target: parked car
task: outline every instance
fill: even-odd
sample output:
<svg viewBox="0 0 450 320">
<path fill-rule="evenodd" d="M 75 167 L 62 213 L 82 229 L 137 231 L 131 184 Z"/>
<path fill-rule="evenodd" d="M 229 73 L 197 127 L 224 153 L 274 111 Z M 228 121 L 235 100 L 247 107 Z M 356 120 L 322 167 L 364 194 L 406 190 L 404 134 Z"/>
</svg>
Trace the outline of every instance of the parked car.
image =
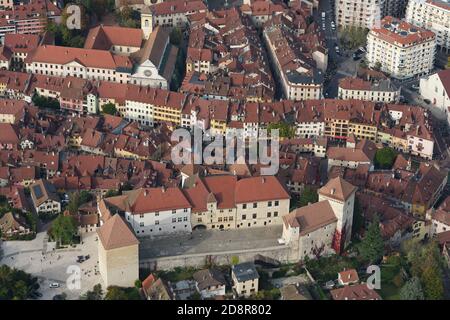
<svg viewBox="0 0 450 320">
<path fill-rule="evenodd" d="M 60 284 L 56 282 L 52 282 L 54 283 L 50 283 L 49 288 L 59 288 L 60 286 Z"/>
</svg>

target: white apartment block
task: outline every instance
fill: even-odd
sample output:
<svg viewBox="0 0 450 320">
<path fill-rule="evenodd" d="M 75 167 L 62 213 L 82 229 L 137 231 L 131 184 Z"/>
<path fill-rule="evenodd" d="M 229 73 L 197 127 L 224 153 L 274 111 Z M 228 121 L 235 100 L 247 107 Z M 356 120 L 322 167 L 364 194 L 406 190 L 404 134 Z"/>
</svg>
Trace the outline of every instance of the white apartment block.
<svg viewBox="0 0 450 320">
<path fill-rule="evenodd" d="M 386 17 L 382 20 L 379 28 L 374 28 L 368 33 L 367 48 L 367 59 L 371 67 L 379 66 L 382 71 L 388 73 L 391 77 L 399 79 L 406 79 L 427 74 L 433 69 L 436 43 L 436 38 L 433 32 L 420 28 L 408 23 L 392 17 Z"/>
<path fill-rule="evenodd" d="M 400 97 L 400 88 L 393 85 L 390 80 L 384 80 L 377 82 L 371 83 L 371 82 L 356 78 L 344 78 L 339 82 L 338 91 L 338 98 L 346 100 L 353 99 L 371 101 L 376 102 L 395 103 L 399 101 Z"/>
<path fill-rule="evenodd" d="M 410 23 L 422 27 L 435 33 L 438 46 L 446 48 L 448 50 L 450 47 L 450 5 L 447 1 L 435 0 L 409 0 L 405 18 Z"/>
<path fill-rule="evenodd" d="M 379 21 L 386 16 L 391 16 L 400 17 L 404 11 L 407 0 L 335 0 L 335 11 L 336 23 L 338 27 L 348 27 L 352 26 L 370 29 L 379 25 Z"/>
<path fill-rule="evenodd" d="M 341 28 L 351 26 L 367 28 L 369 29 L 376 25 L 376 23 L 383 15 L 384 0 L 335 0 L 335 14 L 337 26 Z"/>
</svg>

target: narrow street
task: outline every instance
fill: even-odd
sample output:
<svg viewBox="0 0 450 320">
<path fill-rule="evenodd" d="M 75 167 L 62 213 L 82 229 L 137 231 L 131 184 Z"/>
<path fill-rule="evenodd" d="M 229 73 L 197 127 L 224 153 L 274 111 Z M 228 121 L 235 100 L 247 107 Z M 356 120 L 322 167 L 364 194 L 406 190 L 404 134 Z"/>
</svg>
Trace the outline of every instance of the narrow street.
<svg viewBox="0 0 450 320">
<path fill-rule="evenodd" d="M 319 10 L 314 12 L 314 21 L 321 27 L 325 34 L 326 42 L 328 50 L 328 67 L 324 91 L 325 98 L 335 98 L 338 94 L 338 86 L 339 80 L 345 77 L 354 76 L 356 73 L 359 62 L 353 60 L 350 53 L 346 52 L 339 45 L 338 40 L 337 31 L 332 28 L 331 23 L 334 19 L 334 5 L 331 0 L 319 1 Z M 324 22 L 322 19 L 322 12 L 325 12 L 325 17 Z M 336 53 L 336 46 L 340 47 L 340 52 Z M 325 29 L 323 29 L 323 21 L 325 24 Z"/>
</svg>

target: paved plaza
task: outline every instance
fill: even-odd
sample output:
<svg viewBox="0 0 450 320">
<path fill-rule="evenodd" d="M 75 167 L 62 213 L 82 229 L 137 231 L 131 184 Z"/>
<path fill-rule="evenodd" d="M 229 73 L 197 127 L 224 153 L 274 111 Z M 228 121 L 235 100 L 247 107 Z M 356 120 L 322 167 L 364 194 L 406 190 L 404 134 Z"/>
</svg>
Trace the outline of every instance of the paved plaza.
<svg viewBox="0 0 450 320">
<path fill-rule="evenodd" d="M 97 237 L 96 233 L 84 235 L 82 239 L 83 243 L 70 248 L 60 249 L 55 249 L 55 242 L 47 242 L 47 236 L 45 232 L 37 233 L 36 239 L 29 241 L 6 241 L 2 243 L 2 258 L 0 263 L 19 269 L 38 277 L 40 286 L 39 292 L 43 295 L 40 299 L 52 299 L 55 295 L 63 292 L 67 295 L 67 299 L 78 299 L 80 294 L 91 289 L 97 283 L 102 283 L 101 277 L 98 272 L 98 266 Z M 75 279 L 78 272 L 80 275 L 80 284 L 79 289 L 68 287 L 68 279 Z M 88 260 L 82 263 L 77 263 L 77 255 L 91 256 Z M 60 288 L 49 288 L 50 283 L 60 283 Z"/>
</svg>

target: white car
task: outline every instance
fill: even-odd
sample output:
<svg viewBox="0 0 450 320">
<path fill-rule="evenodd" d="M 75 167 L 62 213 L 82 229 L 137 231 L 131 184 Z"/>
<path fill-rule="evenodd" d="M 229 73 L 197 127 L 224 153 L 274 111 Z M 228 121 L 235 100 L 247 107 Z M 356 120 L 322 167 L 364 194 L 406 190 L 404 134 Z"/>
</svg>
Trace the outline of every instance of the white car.
<svg viewBox="0 0 450 320">
<path fill-rule="evenodd" d="M 56 282 L 51 283 L 49 284 L 49 288 L 59 288 L 60 286 L 60 284 Z"/>
</svg>

